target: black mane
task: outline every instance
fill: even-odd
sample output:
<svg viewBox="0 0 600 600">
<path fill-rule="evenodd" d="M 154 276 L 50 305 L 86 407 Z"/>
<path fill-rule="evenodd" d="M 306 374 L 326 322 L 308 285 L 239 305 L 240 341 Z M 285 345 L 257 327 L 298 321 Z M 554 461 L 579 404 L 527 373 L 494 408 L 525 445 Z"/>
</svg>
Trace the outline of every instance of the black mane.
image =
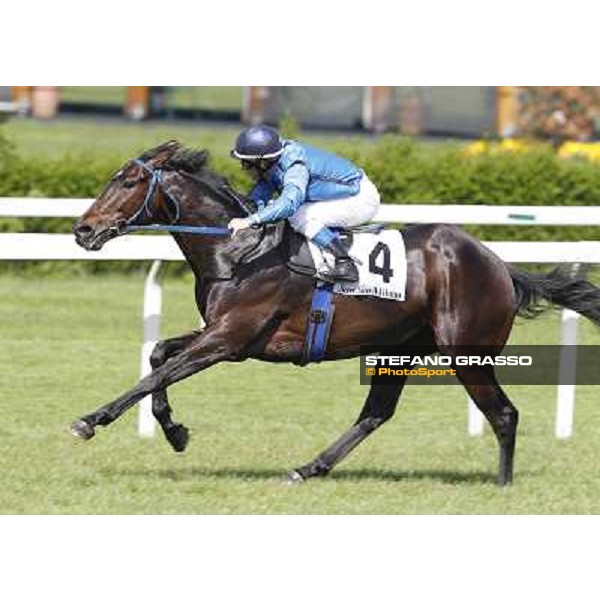
<svg viewBox="0 0 600 600">
<path fill-rule="evenodd" d="M 165 160 L 160 162 L 160 169 L 185 172 L 203 180 L 217 190 L 223 187 L 229 187 L 227 180 L 208 168 L 210 156 L 209 152 L 205 149 L 199 149 L 187 148 L 175 140 L 171 140 L 146 151 L 140 156 L 140 160 L 144 162 L 148 162 L 162 154 L 166 155 Z"/>
<path fill-rule="evenodd" d="M 172 140 L 144 152 L 139 158 L 144 162 L 148 162 L 162 154 L 166 155 L 164 161 L 160 162 L 160 169 L 182 172 L 187 174 L 198 183 L 205 185 L 215 193 L 225 202 L 231 202 L 233 194 L 239 201 L 252 213 L 255 208 L 248 200 L 242 197 L 233 190 L 226 178 L 208 168 L 210 155 L 207 150 L 187 148 L 177 141 Z"/>
<path fill-rule="evenodd" d="M 180 171 L 184 171 L 193 174 L 199 174 L 207 168 L 210 156 L 208 151 L 204 149 L 193 149 L 180 146 L 168 159 L 164 168 Z"/>
<path fill-rule="evenodd" d="M 209 159 L 209 152 L 204 149 L 193 149 L 185 147 L 177 141 L 171 140 L 146 151 L 140 156 L 140 160 L 144 162 L 148 162 L 160 155 L 167 154 L 166 159 L 161 163 L 161 168 L 175 170 L 179 170 L 194 174 L 198 174 L 207 166 Z"/>
</svg>

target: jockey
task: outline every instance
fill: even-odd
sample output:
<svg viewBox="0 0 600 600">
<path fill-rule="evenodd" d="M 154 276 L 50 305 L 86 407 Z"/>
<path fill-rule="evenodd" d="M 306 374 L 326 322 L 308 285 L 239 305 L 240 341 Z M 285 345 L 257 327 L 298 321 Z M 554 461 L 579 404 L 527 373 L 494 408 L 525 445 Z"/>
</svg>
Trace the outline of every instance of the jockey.
<svg viewBox="0 0 600 600">
<path fill-rule="evenodd" d="M 379 207 L 380 201 L 379 193 L 363 171 L 347 160 L 336 155 L 293 140 L 282 139 L 276 130 L 267 126 L 256 126 L 245 129 L 238 137 L 230 156 L 241 161 L 242 168 L 248 172 L 256 183 L 249 196 L 258 205 L 258 211 L 247 218 L 235 218 L 227 225 L 234 235 L 239 231 L 255 225 L 276 222 L 287 218 L 294 229 L 313 241 L 321 248 L 329 250 L 335 258 L 335 265 L 326 276 L 334 280 L 354 282 L 358 280 L 358 271 L 341 240 L 331 228 L 346 228 L 366 223 L 374 217 Z M 276 193 L 279 198 L 270 201 Z"/>
</svg>

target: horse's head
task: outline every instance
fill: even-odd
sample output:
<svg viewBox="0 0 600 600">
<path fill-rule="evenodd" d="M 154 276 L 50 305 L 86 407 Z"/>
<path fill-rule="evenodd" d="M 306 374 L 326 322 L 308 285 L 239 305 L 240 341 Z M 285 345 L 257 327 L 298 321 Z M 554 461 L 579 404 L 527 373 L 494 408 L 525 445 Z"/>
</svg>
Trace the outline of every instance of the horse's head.
<svg viewBox="0 0 600 600">
<path fill-rule="evenodd" d="M 128 161 L 111 179 L 93 204 L 75 224 L 73 230 L 78 244 L 88 250 L 100 250 L 107 241 L 124 233 L 127 226 L 177 222 L 179 215 L 179 203 L 166 190 L 166 184 L 172 172 L 178 168 L 173 163 L 174 157 L 184 152 L 194 168 L 201 168 L 207 159 L 207 152 L 194 152 L 194 161 L 190 161 L 190 151 L 186 151 L 178 142 L 170 141 L 144 153 L 137 159 Z"/>
</svg>

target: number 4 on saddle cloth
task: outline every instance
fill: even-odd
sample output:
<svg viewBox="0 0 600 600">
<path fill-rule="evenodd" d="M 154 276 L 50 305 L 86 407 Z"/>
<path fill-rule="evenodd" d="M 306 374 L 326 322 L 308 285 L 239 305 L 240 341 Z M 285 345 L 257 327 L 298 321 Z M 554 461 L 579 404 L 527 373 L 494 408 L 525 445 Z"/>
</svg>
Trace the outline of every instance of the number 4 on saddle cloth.
<svg viewBox="0 0 600 600">
<path fill-rule="evenodd" d="M 311 362 L 319 362 L 323 359 L 335 310 L 332 300 L 332 294 L 378 297 L 389 300 L 401 301 L 405 300 L 407 273 L 407 266 L 404 242 L 400 230 L 386 230 L 380 225 L 370 225 L 350 230 L 338 232 L 343 242 L 347 245 L 349 254 L 356 263 L 359 273 L 359 281 L 355 283 L 322 281 L 319 274 L 326 264 L 332 264 L 334 257 L 311 242 L 302 244 L 290 253 L 288 266 L 293 270 L 312 275 L 317 279 L 310 311 L 301 365 Z"/>
</svg>

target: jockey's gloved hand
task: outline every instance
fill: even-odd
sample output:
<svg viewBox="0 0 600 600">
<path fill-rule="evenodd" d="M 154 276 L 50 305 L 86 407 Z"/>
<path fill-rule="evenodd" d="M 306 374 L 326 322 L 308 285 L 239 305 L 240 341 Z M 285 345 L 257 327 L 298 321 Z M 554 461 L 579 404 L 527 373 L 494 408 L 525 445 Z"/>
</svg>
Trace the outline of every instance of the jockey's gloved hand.
<svg viewBox="0 0 600 600">
<path fill-rule="evenodd" d="M 249 228 L 253 225 L 252 221 L 248 218 L 234 218 L 228 223 L 228 228 L 231 232 L 232 237 L 235 237 L 238 232 Z"/>
</svg>

